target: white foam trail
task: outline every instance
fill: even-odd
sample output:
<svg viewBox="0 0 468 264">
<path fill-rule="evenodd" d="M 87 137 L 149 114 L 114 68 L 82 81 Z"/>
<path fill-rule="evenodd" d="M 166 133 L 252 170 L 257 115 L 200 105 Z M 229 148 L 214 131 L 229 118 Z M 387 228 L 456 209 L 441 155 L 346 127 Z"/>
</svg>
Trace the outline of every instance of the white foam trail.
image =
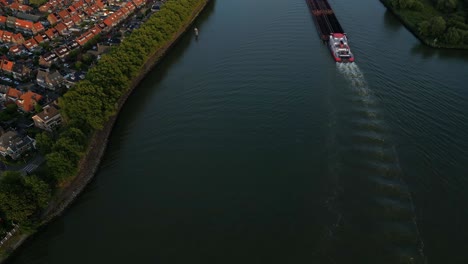
<svg viewBox="0 0 468 264">
<path fill-rule="evenodd" d="M 377 110 L 376 108 L 375 110 L 376 100 L 372 94 L 371 90 L 368 85 L 364 75 L 356 63 L 337 63 L 337 69 L 351 85 L 349 86 L 356 94 L 360 103 L 367 109 L 366 112 L 368 112 L 367 116 L 370 117 L 369 122 L 376 118 L 378 114 L 376 114 Z M 412 219 L 416 229 L 417 237 L 420 243 L 419 253 L 420 253 L 425 263 L 428 263 L 424 254 L 424 244 L 422 240 L 416 220 L 416 215 Z M 391 155 L 396 159 L 395 164 L 401 172 L 400 164 L 396 150 L 395 150 L 394 145 L 391 149 Z M 414 203 L 410 192 L 408 194 L 412 211 L 415 213 Z M 389 149 L 384 150 L 382 145 L 380 150 L 375 150 L 373 151 L 385 153 L 383 152 Z M 400 178 L 400 180 L 405 186 L 406 184 L 403 178 Z"/>
<path fill-rule="evenodd" d="M 364 96 L 370 96 L 370 90 L 366 81 L 364 75 L 356 63 L 337 63 L 337 67 L 340 72 L 342 73 L 346 80 L 347 80 L 352 84 L 352 88 L 361 95 Z"/>
</svg>

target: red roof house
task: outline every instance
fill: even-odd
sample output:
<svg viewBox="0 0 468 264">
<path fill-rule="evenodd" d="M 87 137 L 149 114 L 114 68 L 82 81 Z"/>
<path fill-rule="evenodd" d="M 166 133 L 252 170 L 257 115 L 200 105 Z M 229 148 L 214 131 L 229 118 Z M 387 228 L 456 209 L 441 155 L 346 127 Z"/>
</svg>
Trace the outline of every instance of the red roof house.
<svg viewBox="0 0 468 264">
<path fill-rule="evenodd" d="M 42 98 L 42 96 L 33 92 L 29 91 L 20 96 L 20 99 L 16 101 L 17 104 L 19 108 L 26 112 L 31 112 L 33 109 L 34 111 L 34 107 Z"/>
</svg>

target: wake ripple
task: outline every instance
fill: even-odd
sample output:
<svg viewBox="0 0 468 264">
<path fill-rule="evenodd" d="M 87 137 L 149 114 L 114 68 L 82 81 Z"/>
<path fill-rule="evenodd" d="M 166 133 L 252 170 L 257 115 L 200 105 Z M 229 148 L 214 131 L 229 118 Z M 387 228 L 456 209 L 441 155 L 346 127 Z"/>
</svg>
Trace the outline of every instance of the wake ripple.
<svg viewBox="0 0 468 264">
<path fill-rule="evenodd" d="M 345 132 L 341 136 L 340 146 L 342 151 L 339 173 L 340 180 L 344 186 L 342 190 L 340 225 L 338 233 L 340 243 L 338 247 L 343 257 L 351 257 L 353 263 L 427 263 L 423 250 L 423 243 L 417 226 L 414 206 L 410 191 L 403 179 L 399 161 L 395 148 L 389 141 L 389 133 L 379 109 L 378 102 L 372 94 L 362 72 L 356 63 L 337 63 L 337 69 L 350 84 L 352 98 L 348 98 L 350 107 L 346 107 Z"/>
</svg>

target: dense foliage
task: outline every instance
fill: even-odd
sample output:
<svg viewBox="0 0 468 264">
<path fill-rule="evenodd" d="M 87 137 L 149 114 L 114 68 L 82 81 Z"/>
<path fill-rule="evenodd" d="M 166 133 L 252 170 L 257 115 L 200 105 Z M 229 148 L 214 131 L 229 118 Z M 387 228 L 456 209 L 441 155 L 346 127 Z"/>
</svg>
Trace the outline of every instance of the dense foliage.
<svg viewBox="0 0 468 264">
<path fill-rule="evenodd" d="M 97 65 L 87 73 L 86 78 L 65 94 L 59 101 L 61 112 L 65 119 L 66 125 L 55 135 L 50 135 L 46 133 L 38 134 L 36 138 L 38 147 L 46 156 L 47 182 L 51 183 L 52 187 L 36 176 L 22 176 L 16 173 L 8 172 L 2 174 L 0 184 L 0 232 L 9 223 L 27 223 L 35 213 L 46 205 L 50 198 L 51 190 L 73 178 L 77 173 L 79 160 L 85 155 L 89 140 L 94 131 L 101 129 L 111 116 L 115 115 L 122 98 L 130 89 L 132 80 L 138 76 L 147 60 L 156 52 L 168 43 L 179 30 L 189 22 L 192 13 L 195 8 L 207 0 L 180 0 L 176 1 L 168 1 L 160 11 L 151 17 L 140 28 L 136 30 L 117 47 L 100 59 Z"/>
<path fill-rule="evenodd" d="M 433 46 L 448 47 L 468 47 L 468 0 L 382 0 L 387 3 L 425 42 Z"/>
<path fill-rule="evenodd" d="M 26 223 L 28 218 L 46 206 L 51 196 L 51 190 L 49 185 L 41 179 L 33 175 L 29 176 L 23 176 L 18 172 L 4 172 L 0 181 L 0 209 L 3 227 L 16 223 Z"/>
</svg>

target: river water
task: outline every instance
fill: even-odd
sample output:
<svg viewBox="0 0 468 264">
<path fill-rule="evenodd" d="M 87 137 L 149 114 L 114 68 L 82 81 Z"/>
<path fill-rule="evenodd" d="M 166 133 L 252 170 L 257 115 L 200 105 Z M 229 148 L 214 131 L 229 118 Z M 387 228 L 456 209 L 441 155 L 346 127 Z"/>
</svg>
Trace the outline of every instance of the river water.
<svg viewBox="0 0 468 264">
<path fill-rule="evenodd" d="M 198 41 L 189 33 L 147 77 L 130 98 L 120 116 L 100 169 L 95 179 L 70 210 L 30 240 L 11 262 L 15 264 L 36 263 L 325 263 L 468 263 L 468 154 L 468 52 L 434 50 L 423 46 L 376 0 L 349 1 L 329 0 L 348 35 L 357 60 L 354 65 L 336 65 L 320 39 L 304 0 L 245 0 L 229 1 L 217 0 L 212 2 L 196 23 L 201 32 Z"/>
</svg>

